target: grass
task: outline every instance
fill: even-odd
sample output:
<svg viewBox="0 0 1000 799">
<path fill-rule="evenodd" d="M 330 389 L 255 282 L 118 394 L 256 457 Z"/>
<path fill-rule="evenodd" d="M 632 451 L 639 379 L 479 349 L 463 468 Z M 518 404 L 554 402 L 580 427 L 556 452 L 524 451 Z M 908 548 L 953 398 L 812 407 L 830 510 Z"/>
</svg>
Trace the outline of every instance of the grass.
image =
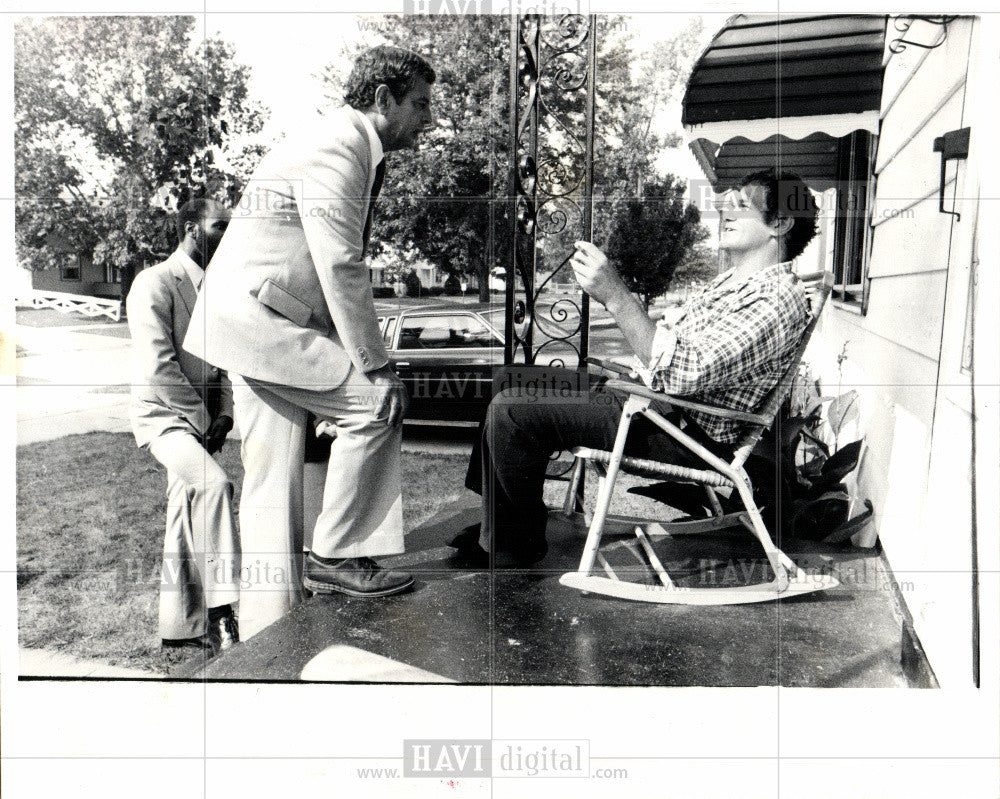
<svg viewBox="0 0 1000 799">
<path fill-rule="evenodd" d="M 165 674 L 188 662 L 191 654 L 161 653 L 157 627 L 158 588 L 165 512 L 166 473 L 149 453 L 137 449 L 130 434 L 89 433 L 17 448 L 17 532 L 19 641 L 24 647 L 54 650 L 73 656 Z M 410 530 L 454 502 L 461 494 L 467 459 L 464 455 L 403 454 L 403 496 L 406 530 Z M 218 458 L 235 483 L 238 502 L 243 473 L 237 446 L 229 443 Z"/>
</svg>

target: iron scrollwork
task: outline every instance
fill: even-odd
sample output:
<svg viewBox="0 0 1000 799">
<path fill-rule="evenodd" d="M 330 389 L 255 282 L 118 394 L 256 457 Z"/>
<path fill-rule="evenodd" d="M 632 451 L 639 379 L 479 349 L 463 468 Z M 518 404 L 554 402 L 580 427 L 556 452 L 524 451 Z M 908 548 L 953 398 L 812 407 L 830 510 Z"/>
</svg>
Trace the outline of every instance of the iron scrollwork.
<svg viewBox="0 0 1000 799">
<path fill-rule="evenodd" d="M 570 14 L 558 17 L 520 16 L 511 32 L 511 116 L 512 261 L 507 273 L 505 363 L 583 366 L 588 353 L 589 299 L 586 295 L 568 296 L 552 291 L 555 277 L 566 269 L 573 250 L 570 238 L 592 239 L 591 195 L 593 179 L 593 143 L 596 47 L 596 17 Z"/>
<path fill-rule="evenodd" d="M 902 35 L 892 40 L 887 47 L 891 53 L 897 54 L 905 50 L 909 44 L 923 49 L 934 49 L 942 45 L 947 39 L 947 27 L 958 15 L 901 15 L 894 20 L 894 27 Z M 905 38 L 915 21 L 919 21 L 940 27 L 934 42 L 928 44 Z"/>
</svg>

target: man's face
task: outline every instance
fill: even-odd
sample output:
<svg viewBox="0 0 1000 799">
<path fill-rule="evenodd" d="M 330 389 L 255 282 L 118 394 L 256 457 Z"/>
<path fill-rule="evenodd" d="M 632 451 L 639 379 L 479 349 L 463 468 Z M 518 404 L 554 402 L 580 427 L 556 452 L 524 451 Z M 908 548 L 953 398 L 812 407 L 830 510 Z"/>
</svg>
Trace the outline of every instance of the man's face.
<svg viewBox="0 0 1000 799">
<path fill-rule="evenodd" d="M 203 268 L 207 268 L 209 262 L 213 256 L 226 230 L 230 217 L 229 211 L 220 203 L 214 202 L 207 207 L 201 225 L 197 228 L 196 251 L 200 258 L 195 258 Z"/>
<path fill-rule="evenodd" d="M 416 147 L 419 134 L 433 126 L 433 119 L 431 113 L 430 86 L 424 79 L 417 77 L 410 91 L 397 103 L 389 91 L 387 95 L 388 108 L 385 113 L 388 122 L 383 149 L 387 151 Z"/>
<path fill-rule="evenodd" d="M 762 248 L 775 239 L 775 224 L 767 224 L 762 211 L 764 207 L 764 190 L 760 187 L 751 184 L 738 191 L 733 189 L 725 197 L 720 209 L 723 221 L 719 247 L 722 251 L 750 252 Z"/>
</svg>

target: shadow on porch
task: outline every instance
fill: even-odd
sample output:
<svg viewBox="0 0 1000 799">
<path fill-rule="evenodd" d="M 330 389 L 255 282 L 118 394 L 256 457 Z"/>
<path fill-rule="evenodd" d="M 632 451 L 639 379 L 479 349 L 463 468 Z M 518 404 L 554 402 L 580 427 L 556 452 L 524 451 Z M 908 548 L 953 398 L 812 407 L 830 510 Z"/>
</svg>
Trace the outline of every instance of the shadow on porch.
<svg viewBox="0 0 1000 799">
<path fill-rule="evenodd" d="M 833 572 L 841 585 L 828 591 L 760 604 L 706 607 L 647 604 L 584 594 L 558 583 L 559 575 L 576 568 L 585 533 L 582 520 L 552 513 L 548 533 L 550 549 L 545 559 L 530 570 L 489 572 L 460 569 L 449 564 L 446 541 L 480 515 L 471 498 L 439 514 L 407 535 L 407 554 L 381 560 L 382 564 L 409 570 L 418 578 L 413 592 L 378 600 L 316 595 L 249 641 L 238 645 L 189 675 L 210 680 L 233 680 L 565 685 L 706 686 L 916 687 L 920 682 L 907 679 L 901 662 L 904 634 L 890 575 L 878 551 L 835 548 L 806 542 L 785 542 L 785 552 L 807 571 Z M 756 582 L 766 567 L 751 535 L 736 529 L 728 534 L 665 540 L 656 546 L 659 556 L 680 585 Z M 630 554 L 623 548 L 617 554 L 626 569 Z"/>
</svg>

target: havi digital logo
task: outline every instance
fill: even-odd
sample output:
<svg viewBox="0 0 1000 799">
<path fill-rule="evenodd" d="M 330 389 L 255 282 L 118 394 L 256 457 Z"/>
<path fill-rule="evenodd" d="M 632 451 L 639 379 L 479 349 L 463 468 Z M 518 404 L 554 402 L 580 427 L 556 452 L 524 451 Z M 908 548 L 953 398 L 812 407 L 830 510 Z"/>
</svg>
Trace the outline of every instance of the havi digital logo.
<svg viewBox="0 0 1000 799">
<path fill-rule="evenodd" d="M 471 14 L 476 15 L 492 13 L 491 0 L 404 0 L 404 13 L 409 14 L 428 14 L 461 15 Z"/>
<path fill-rule="evenodd" d="M 459 777 L 482 778 L 489 777 L 491 768 L 491 741 L 483 739 L 456 740 L 452 739 L 406 739 L 404 743 L 404 777 Z"/>
</svg>

